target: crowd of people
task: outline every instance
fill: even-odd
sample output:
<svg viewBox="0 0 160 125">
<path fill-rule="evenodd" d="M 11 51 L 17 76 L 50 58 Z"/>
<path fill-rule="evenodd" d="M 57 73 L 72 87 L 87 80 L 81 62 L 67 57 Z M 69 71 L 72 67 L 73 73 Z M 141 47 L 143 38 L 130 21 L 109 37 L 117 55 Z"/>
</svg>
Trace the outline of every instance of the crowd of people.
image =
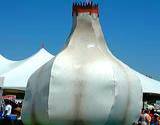
<svg viewBox="0 0 160 125">
<path fill-rule="evenodd" d="M 17 125 L 23 125 L 22 121 L 21 120 L 21 114 L 22 102 L 18 102 L 18 103 L 13 100 L 11 100 L 5 99 L 7 100 L 3 100 L 1 103 L 0 112 L 0 125 L 2 124 L 5 125 L 9 125 L 11 124 L 14 125 L 12 124 Z"/>
<path fill-rule="evenodd" d="M 21 114 L 22 102 L 15 102 L 15 100 L 10 100 L 6 99 L 1 102 L 0 109 L 0 125 L 23 125 L 22 121 L 21 120 Z M 134 125 L 160 125 L 160 117 L 158 113 L 154 110 L 154 108 L 150 110 L 147 107 L 146 109 L 142 109 L 140 116 L 140 117 L 137 123 L 134 123 Z"/>
<path fill-rule="evenodd" d="M 154 111 L 156 110 L 152 109 L 153 110 L 146 109 L 142 109 L 140 117 L 137 124 L 135 125 L 160 125 L 160 117 L 158 113 Z"/>
</svg>

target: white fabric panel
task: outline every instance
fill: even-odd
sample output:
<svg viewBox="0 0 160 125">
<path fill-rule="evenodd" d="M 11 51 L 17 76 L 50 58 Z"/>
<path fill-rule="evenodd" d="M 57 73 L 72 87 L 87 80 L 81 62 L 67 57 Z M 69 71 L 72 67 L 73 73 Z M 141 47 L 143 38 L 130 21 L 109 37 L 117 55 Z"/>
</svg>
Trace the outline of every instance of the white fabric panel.
<svg viewBox="0 0 160 125">
<path fill-rule="evenodd" d="M 39 125 L 39 122 L 45 125 L 47 125 L 48 117 L 48 102 L 49 86 L 51 75 L 51 71 L 52 67 L 53 59 L 52 59 L 41 68 L 36 71 L 28 81 L 27 87 L 25 95 L 25 99 L 24 100 L 22 114 L 25 119 L 23 120 L 25 123 L 25 125 L 31 125 L 31 120 L 35 125 Z M 38 122 L 35 120 L 38 119 Z M 38 91 L 35 91 L 36 90 Z"/>
<path fill-rule="evenodd" d="M 105 42 L 103 34 L 100 26 L 98 17 L 93 16 L 88 14 L 78 14 L 80 15 L 74 18 L 72 33 L 68 39 L 69 40 L 68 44 L 65 49 L 56 56 L 54 61 L 52 60 L 53 64 L 54 65 L 50 66 L 51 70 L 50 74 L 42 72 L 36 73 L 32 76 L 29 82 L 30 88 L 28 85 L 27 90 L 30 90 L 33 94 L 32 96 L 38 95 L 38 92 L 46 89 L 48 95 L 43 93 L 35 99 L 31 100 L 25 96 L 23 111 L 23 119 L 27 120 L 27 124 L 40 123 L 45 125 L 42 121 L 40 116 L 48 117 L 48 121 L 55 125 L 87 125 L 131 125 L 139 116 L 142 105 L 142 87 L 140 83 L 140 79 L 127 67 L 122 65 L 111 53 L 108 48 Z M 36 119 L 32 119 L 25 116 L 30 112 L 34 112 Z M 37 104 L 40 101 L 39 110 L 34 110 L 33 106 Z M 46 107 L 48 107 L 47 114 L 40 111 L 46 109 Z M 48 105 L 44 103 L 43 98 L 47 98 Z M 41 81 L 38 76 L 42 76 L 45 80 Z M 42 67 L 46 71 L 50 70 L 46 67 Z M 32 108 L 26 108 L 29 104 Z M 26 91 L 26 95 L 28 95 L 28 91 Z M 48 90 L 47 87 L 49 87 L 49 92 Z M 37 88 L 33 86 L 38 86 Z"/>
</svg>

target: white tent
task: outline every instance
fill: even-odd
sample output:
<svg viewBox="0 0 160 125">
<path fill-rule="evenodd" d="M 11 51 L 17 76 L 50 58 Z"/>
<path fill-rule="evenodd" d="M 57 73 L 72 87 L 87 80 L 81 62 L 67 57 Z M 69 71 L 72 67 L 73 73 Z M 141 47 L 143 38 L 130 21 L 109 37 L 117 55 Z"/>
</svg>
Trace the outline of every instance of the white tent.
<svg viewBox="0 0 160 125">
<path fill-rule="evenodd" d="M 138 72 L 131 68 L 130 67 L 131 72 L 135 73 L 138 77 L 139 77 L 141 85 L 142 85 L 142 89 L 143 93 L 149 93 L 156 94 L 160 94 L 160 81 L 155 80 L 144 75 Z M 118 60 L 117 61 L 123 65 L 123 66 L 127 68 L 128 66 L 128 65 Z"/>
<path fill-rule="evenodd" d="M 142 89 L 143 93 L 149 93 L 156 94 L 160 94 L 160 81 L 155 80 L 144 75 L 130 68 L 133 73 L 134 73 L 139 77 L 141 85 L 142 85 Z M 120 63 L 124 66 L 128 66 L 122 62 Z"/>
<path fill-rule="evenodd" d="M 160 81 L 155 80 L 146 76 L 135 71 L 135 72 L 138 76 L 140 79 L 143 91 L 143 93 L 149 93 L 156 94 L 160 94 Z"/>
<path fill-rule="evenodd" d="M 41 49 L 34 55 L 26 59 L 20 61 L 16 61 L 10 60 L 1 55 L 0 56 L 0 84 L 3 81 L 5 82 L 0 86 L 6 88 L 8 87 L 10 88 L 25 89 L 25 88 L 27 84 L 28 77 L 31 76 L 31 75 L 34 71 L 40 67 L 45 63 L 50 60 L 50 59 L 55 56 L 52 55 L 44 49 Z M 143 92 L 144 93 L 151 93 L 160 94 L 160 81 L 155 80 L 148 77 L 142 74 L 137 72 L 138 71 L 133 70 L 133 72 L 137 74 L 141 81 Z M 33 67 L 31 71 L 31 69 L 26 70 L 26 68 L 23 68 L 24 66 L 29 67 L 25 65 L 30 65 Z M 34 65 L 36 65 L 36 67 L 33 66 L 33 63 L 33 62 L 37 62 Z M 21 75 L 17 74 L 20 72 L 22 72 Z M 2 79 L 4 76 L 5 78 L 5 80 L 3 80 Z M 20 70 L 20 69 L 24 69 L 22 70 Z M 20 76 L 22 76 L 23 74 L 23 77 Z M 19 76 L 18 78 L 16 77 Z M 35 60 L 33 61 L 31 60 Z M 123 65 L 125 65 L 124 63 Z M 22 68 L 21 67 L 22 64 Z M 12 75 L 13 74 L 15 75 Z"/>
<path fill-rule="evenodd" d="M 39 68 L 55 56 L 52 55 L 44 49 L 42 47 L 37 53 L 30 57 L 24 60 L 18 61 L 12 61 L 7 59 L 2 56 L 0 57 L 1 61 L 0 66 L 0 77 L 4 80 L 0 80 L 1 84 L 0 84 L 3 89 L 12 89 L 25 90 L 26 86 L 27 86 L 27 82 L 30 76 Z"/>
<path fill-rule="evenodd" d="M 0 74 L 2 74 L 4 72 L 11 69 L 12 66 L 11 66 L 11 64 L 15 63 L 16 61 L 9 60 L 3 56 L 4 56 L 0 55 Z M 9 65 L 10 65 L 10 66 Z"/>
</svg>

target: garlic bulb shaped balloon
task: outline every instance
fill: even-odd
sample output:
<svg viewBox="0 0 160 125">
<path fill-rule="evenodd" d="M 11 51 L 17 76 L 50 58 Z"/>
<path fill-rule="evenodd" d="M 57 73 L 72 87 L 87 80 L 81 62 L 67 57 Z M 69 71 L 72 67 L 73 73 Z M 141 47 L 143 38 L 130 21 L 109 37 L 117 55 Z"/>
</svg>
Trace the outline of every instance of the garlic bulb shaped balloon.
<svg viewBox="0 0 160 125">
<path fill-rule="evenodd" d="M 65 49 L 61 52 L 53 59 L 46 64 L 33 74 L 28 83 L 23 108 L 23 120 L 26 125 L 30 125 L 39 124 L 44 125 L 48 124 L 61 125 L 130 125 L 138 119 L 142 103 L 142 90 L 140 81 L 136 75 L 131 71 L 129 67 L 125 66 L 117 59 L 112 55 L 107 46 L 99 23 L 98 6 L 92 3 L 86 5 L 82 4 L 73 4 L 73 26 L 72 31 L 68 40 L 68 44 Z"/>
</svg>

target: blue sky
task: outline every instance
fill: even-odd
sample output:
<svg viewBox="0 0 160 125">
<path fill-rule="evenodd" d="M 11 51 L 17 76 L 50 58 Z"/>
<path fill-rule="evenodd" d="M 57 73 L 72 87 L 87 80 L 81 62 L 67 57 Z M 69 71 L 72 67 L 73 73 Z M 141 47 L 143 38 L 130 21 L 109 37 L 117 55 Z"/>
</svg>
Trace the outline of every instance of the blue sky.
<svg viewBox="0 0 160 125">
<path fill-rule="evenodd" d="M 154 78 L 160 80 L 160 16 L 160 0 L 96 0 L 100 5 L 100 19 L 103 31 L 110 49 L 113 53 L 113 54 L 131 67 L 142 73 L 150 75 Z M 23 59 L 35 53 L 40 47 L 43 42 L 48 51 L 54 54 L 56 54 L 62 50 L 69 34 L 71 29 L 72 21 L 71 9 L 73 0 L 9 0 L 0 0 L 0 54 L 1 54 L 10 59 L 15 60 Z"/>
</svg>

